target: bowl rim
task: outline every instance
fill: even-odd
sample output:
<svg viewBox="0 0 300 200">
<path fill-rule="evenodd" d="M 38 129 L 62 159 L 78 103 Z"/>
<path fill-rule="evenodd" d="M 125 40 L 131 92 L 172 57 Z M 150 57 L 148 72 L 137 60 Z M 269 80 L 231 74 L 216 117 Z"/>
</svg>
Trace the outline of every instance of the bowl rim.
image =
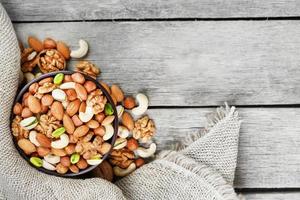
<svg viewBox="0 0 300 200">
<path fill-rule="evenodd" d="M 13 103 L 12 108 L 10 120 L 10 124 L 11 124 L 15 116 L 13 112 L 13 108 L 15 104 L 21 100 L 23 96 L 28 90 L 30 86 L 34 83 L 38 82 L 44 78 L 53 77 L 57 74 L 62 73 L 65 75 L 71 75 L 75 73 L 80 73 L 84 76 L 86 80 L 92 81 L 96 84 L 97 88 L 100 88 L 102 92 L 103 92 L 109 103 L 111 104 L 114 111 L 114 117 L 115 115 L 114 124 L 114 133 L 111 139 L 109 140 L 111 145 L 111 148 L 108 153 L 105 154 L 102 158 L 103 162 L 109 156 L 112 150 L 116 140 L 118 131 L 118 116 L 116 106 L 113 101 L 110 94 L 108 92 L 97 80 L 87 75 L 80 72 L 75 71 L 63 70 L 64 71 L 59 71 L 51 72 L 44 74 L 34 79 L 29 82 L 23 87 L 21 89 L 16 96 Z M 86 169 L 78 171 L 80 172 L 78 173 L 71 173 L 69 172 L 65 174 L 60 174 L 55 171 L 51 171 L 46 169 L 42 167 L 35 167 L 30 161 L 30 157 L 26 155 L 22 149 L 17 145 L 17 141 L 15 137 L 12 135 L 13 140 L 14 144 L 17 149 L 19 153 L 30 165 L 32 167 L 44 173 L 60 177 L 77 177 L 81 175 L 85 174 L 91 171 L 96 168 L 99 164 L 97 165 L 89 165 Z"/>
</svg>

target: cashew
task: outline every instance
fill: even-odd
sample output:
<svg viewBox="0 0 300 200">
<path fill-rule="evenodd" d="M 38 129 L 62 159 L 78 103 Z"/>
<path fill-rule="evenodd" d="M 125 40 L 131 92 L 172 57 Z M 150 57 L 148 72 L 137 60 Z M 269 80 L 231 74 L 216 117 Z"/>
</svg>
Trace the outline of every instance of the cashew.
<svg viewBox="0 0 300 200">
<path fill-rule="evenodd" d="M 53 141 L 51 143 L 51 147 L 57 149 L 61 149 L 65 147 L 69 144 L 69 138 L 67 134 L 63 134 L 61 135 L 59 140 Z"/>
<path fill-rule="evenodd" d="M 136 107 L 132 109 L 132 113 L 137 116 L 140 115 L 144 114 L 148 108 L 148 102 L 149 104 L 147 96 L 141 93 L 139 93 L 138 95 L 137 93 L 136 99 L 139 105 Z"/>
<path fill-rule="evenodd" d="M 44 168 L 51 171 L 54 171 L 56 168 L 51 164 L 44 159 L 42 160 L 43 162 L 43 166 L 42 164 L 43 168 Z"/>
<path fill-rule="evenodd" d="M 129 135 L 129 130 L 124 126 L 119 126 L 118 131 L 118 136 L 121 138 L 127 138 Z"/>
<path fill-rule="evenodd" d="M 64 90 L 65 89 L 75 89 L 75 82 L 68 82 L 61 84 L 59 87 L 59 88 Z"/>
<path fill-rule="evenodd" d="M 63 90 L 59 89 L 54 89 L 52 92 L 52 97 L 56 100 L 61 102 L 65 101 L 67 97 L 66 94 Z"/>
<path fill-rule="evenodd" d="M 41 144 L 37 141 L 36 137 L 37 133 L 36 131 L 30 131 L 29 135 L 29 139 L 35 146 L 39 147 L 40 145 Z"/>
<path fill-rule="evenodd" d="M 74 58 L 81 58 L 83 57 L 87 54 L 88 50 L 88 43 L 84 40 L 80 39 L 79 42 L 79 48 L 75 50 L 72 50 L 70 54 L 71 57 Z"/>
<path fill-rule="evenodd" d="M 143 158 L 147 158 L 151 156 L 155 153 L 156 149 L 156 144 L 154 143 L 152 143 L 148 149 L 141 147 L 139 147 L 136 151 L 137 155 Z"/>
<path fill-rule="evenodd" d="M 33 74 L 29 72 L 25 73 L 24 72 L 24 76 L 27 82 L 29 82 L 35 78 Z"/>
<path fill-rule="evenodd" d="M 117 110 L 118 118 L 122 118 L 121 117 L 124 111 L 124 107 L 122 105 L 118 105 L 116 108 Z"/>
<path fill-rule="evenodd" d="M 114 173 L 116 176 L 123 177 L 129 174 L 135 170 L 136 168 L 136 167 L 135 163 L 131 163 L 128 167 L 129 168 L 123 169 L 119 167 L 117 166 L 116 165 L 113 169 Z"/>
<path fill-rule="evenodd" d="M 103 136 L 103 140 L 107 141 L 108 140 L 112 137 L 114 133 L 114 129 L 112 125 L 110 124 L 104 126 L 105 128 L 105 135 Z"/>
<path fill-rule="evenodd" d="M 98 164 L 102 163 L 103 160 L 101 159 L 89 159 L 91 160 L 86 160 L 89 165 L 100 165 Z"/>
<path fill-rule="evenodd" d="M 93 118 L 94 115 L 93 108 L 89 106 L 87 106 L 85 112 L 79 112 L 79 119 L 83 122 L 85 123 L 89 121 Z"/>
<path fill-rule="evenodd" d="M 46 161 L 49 163 L 54 165 L 60 162 L 60 156 L 52 155 L 53 154 L 49 154 L 45 156 L 44 159 Z"/>
<path fill-rule="evenodd" d="M 117 138 L 114 145 L 113 149 L 118 150 L 118 149 L 122 149 L 122 148 L 126 147 L 127 143 L 127 140 L 124 138 Z"/>
</svg>

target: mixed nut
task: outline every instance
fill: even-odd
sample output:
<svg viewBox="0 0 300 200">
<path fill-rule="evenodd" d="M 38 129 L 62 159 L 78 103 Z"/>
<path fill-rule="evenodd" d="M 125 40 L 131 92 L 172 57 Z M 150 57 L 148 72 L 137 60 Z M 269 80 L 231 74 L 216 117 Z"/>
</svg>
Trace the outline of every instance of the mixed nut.
<svg viewBox="0 0 300 200">
<path fill-rule="evenodd" d="M 18 145 L 30 158 L 30 162 L 37 167 L 42 167 L 48 170 L 55 170 L 62 175 L 68 172 L 77 173 L 91 165 L 97 165 L 101 163 L 97 168 L 93 170 L 93 175 L 112 181 L 116 177 L 124 177 L 146 163 L 156 153 L 156 145 L 152 140 L 156 130 L 153 120 L 146 114 L 149 102 L 147 96 L 141 93 L 137 94 L 135 98 L 131 96 L 126 96 L 120 87 L 114 84 L 110 87 L 104 81 L 98 81 L 110 95 L 116 108 L 119 124 L 117 138 L 113 147 L 108 141 L 113 137 L 114 129 L 112 125 L 115 119 L 112 105 L 108 103 L 101 90 L 96 87 L 95 83 L 84 79 L 82 73 L 96 79 L 101 72 L 99 68 L 89 61 L 81 60 L 75 66 L 75 72 L 71 76 L 60 73 L 53 77 L 47 78 L 32 84 L 23 96 L 22 101 L 15 104 L 13 109 L 14 117 L 12 124 L 12 133 L 16 140 Z M 45 73 L 66 69 L 68 59 L 73 58 L 82 58 L 88 53 L 88 42 L 79 39 L 79 48 L 73 51 L 64 43 L 47 37 L 43 42 L 34 37 L 28 37 L 29 48 L 21 48 L 21 67 L 27 82 Z M 112 151 L 107 160 L 101 159 L 112 147 Z M 40 72 L 35 73 L 37 65 Z"/>
</svg>

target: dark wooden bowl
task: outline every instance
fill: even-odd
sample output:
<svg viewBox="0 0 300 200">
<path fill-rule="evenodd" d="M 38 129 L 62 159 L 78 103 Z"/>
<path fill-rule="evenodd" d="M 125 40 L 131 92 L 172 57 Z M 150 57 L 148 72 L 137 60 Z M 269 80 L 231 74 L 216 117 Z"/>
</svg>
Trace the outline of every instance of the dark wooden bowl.
<svg viewBox="0 0 300 200">
<path fill-rule="evenodd" d="M 114 115 L 115 117 L 113 125 L 114 127 L 114 133 L 113 137 L 109 140 L 108 141 L 112 146 L 109 152 L 105 154 L 102 158 L 104 160 L 108 157 L 112 150 L 114 144 L 117 137 L 118 129 L 118 116 L 117 112 L 116 107 L 110 95 L 101 84 L 100 84 L 94 79 L 87 75 L 83 74 L 86 80 L 88 80 L 92 81 L 96 84 L 97 88 L 100 88 L 104 94 L 108 101 L 112 106 L 114 111 Z M 31 166 L 40 171 L 47 174 L 63 177 L 77 177 L 87 173 L 91 171 L 97 167 L 99 165 L 90 166 L 84 170 L 80 170 L 79 173 L 71 173 L 69 172 L 65 174 L 60 174 L 55 171 L 51 171 L 43 168 L 42 167 L 38 168 L 31 164 L 30 159 L 30 157 L 25 154 L 22 149 L 20 149 L 15 138 L 13 138 L 14 142 L 15 145 L 18 151 L 21 155 Z M 45 78 L 52 77 L 59 73 L 63 73 L 65 75 L 70 75 L 77 72 L 69 71 L 57 71 L 55 72 L 51 72 L 43 75 L 35 79 L 34 79 L 25 85 L 19 92 L 14 101 L 14 106 L 17 102 L 21 102 L 22 100 L 23 95 L 27 92 L 31 84 L 38 82 L 43 79 Z M 15 115 L 11 111 L 11 124 Z"/>
</svg>

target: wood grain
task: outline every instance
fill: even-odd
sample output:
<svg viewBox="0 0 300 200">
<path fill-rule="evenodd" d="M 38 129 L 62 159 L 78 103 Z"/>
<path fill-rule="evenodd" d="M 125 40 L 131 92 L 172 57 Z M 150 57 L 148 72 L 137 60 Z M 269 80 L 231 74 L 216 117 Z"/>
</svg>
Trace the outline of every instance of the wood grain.
<svg viewBox="0 0 300 200">
<path fill-rule="evenodd" d="M 113 1 L 109 0 L 91 0 L 87 1 L 75 0 L 62 1 L 54 0 L 50 1 L 28 0 L 1 0 L 1 1 L 14 21 L 54 21 L 77 20 L 119 19 L 153 19 L 188 18 L 217 18 L 272 17 L 299 16 L 300 6 L 300 2 L 296 0 L 242 0 L 233 0 L 229 1 L 217 0 L 176 0 L 170 1 L 154 0 L 150 1 L 138 0 L 128 0 L 130 1 L 117 0 Z"/>
<path fill-rule="evenodd" d="M 244 197 L 248 200 L 295 200 L 300 198 L 300 192 L 296 192 L 297 191 L 293 192 L 269 192 L 251 193 L 243 194 Z"/>
<path fill-rule="evenodd" d="M 77 48 L 77 41 L 81 38 L 86 39 L 90 44 L 90 52 L 87 58 L 101 67 L 103 73 L 100 77 L 109 83 L 118 82 L 125 91 L 130 94 L 134 94 L 139 91 L 146 92 L 150 98 L 151 106 L 212 106 L 219 105 L 226 101 L 233 105 L 271 105 L 298 104 L 300 100 L 300 58 L 299 54 L 300 42 L 300 21 L 200 21 L 196 22 L 83 22 L 61 23 L 25 23 L 15 24 L 18 35 L 22 41 L 26 41 L 28 36 L 32 34 L 42 38 L 50 36 L 67 42 L 73 48 Z"/>
<path fill-rule="evenodd" d="M 241 128 L 239 146 L 238 164 L 236 172 L 235 185 L 236 188 L 293 188 L 300 187 L 300 139 L 299 135 L 300 129 L 300 108 L 239 108 L 238 110 L 243 121 Z M 205 115 L 215 110 L 213 109 L 200 109 L 191 108 L 189 109 L 153 109 L 149 110 L 149 114 L 154 119 L 158 129 L 156 139 L 159 149 L 170 149 L 174 143 L 182 141 L 188 135 L 198 131 L 205 126 L 206 119 Z"/>
</svg>

